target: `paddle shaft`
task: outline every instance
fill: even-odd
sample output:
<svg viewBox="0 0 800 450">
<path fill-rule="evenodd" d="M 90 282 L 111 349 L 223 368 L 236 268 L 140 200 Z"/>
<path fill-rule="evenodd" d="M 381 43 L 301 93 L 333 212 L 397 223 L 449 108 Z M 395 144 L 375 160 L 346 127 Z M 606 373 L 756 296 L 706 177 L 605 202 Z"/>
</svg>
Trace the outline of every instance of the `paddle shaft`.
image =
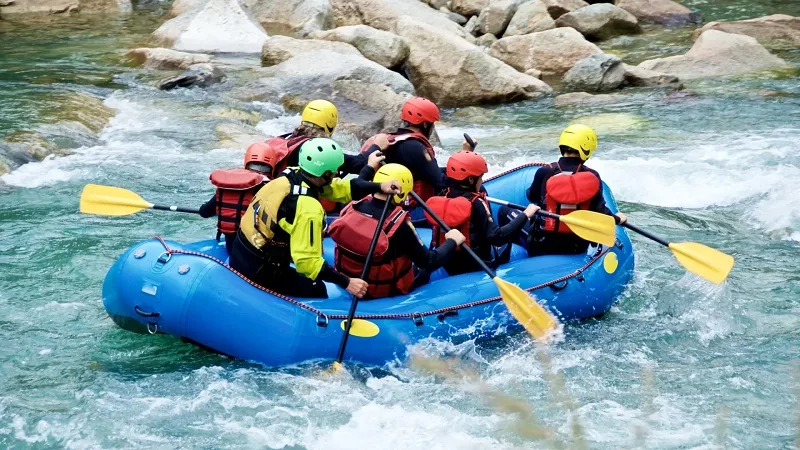
<svg viewBox="0 0 800 450">
<path fill-rule="evenodd" d="M 526 208 L 525 206 L 508 202 L 504 200 L 499 199 L 490 197 L 487 197 L 487 200 L 492 203 L 500 204 L 515 209 L 521 210 L 525 210 Z M 538 215 L 555 219 L 558 219 L 562 216 L 555 214 L 551 213 L 540 209 L 540 210 L 535 213 Z"/>
<path fill-rule="evenodd" d="M 669 247 L 669 243 L 665 240 L 653 234 L 627 222 L 621 225 L 629 229 L 650 239 L 666 247 Z M 487 198 L 488 201 L 507 206 L 514 209 L 525 210 L 524 206 L 508 202 L 500 199 L 492 198 Z M 561 216 L 540 210 L 535 214 L 553 218 L 558 218 Z"/>
<path fill-rule="evenodd" d="M 189 208 L 174 206 L 158 205 L 154 204 L 150 209 L 167 211 L 180 212 L 185 213 L 200 214 L 199 209 Z"/>
<path fill-rule="evenodd" d="M 621 225 L 631 230 L 656 242 L 662 245 L 662 246 L 669 247 L 669 242 L 642 229 L 627 222 Z"/>
<path fill-rule="evenodd" d="M 378 221 L 378 225 L 371 241 L 369 248 L 361 274 L 361 279 L 364 280 L 369 272 L 375 248 L 385 220 L 392 203 L 391 197 L 387 197 L 382 211 Z M 345 326 L 344 334 L 340 343 L 337 356 L 337 363 L 341 363 L 343 358 L 350 332 L 358 301 L 358 297 L 353 294 Z"/>
<path fill-rule="evenodd" d="M 429 207 L 414 191 L 409 192 L 409 194 L 439 225 L 446 232 L 451 230 L 441 218 L 435 213 Z M 463 243 L 460 248 L 468 253 L 492 279 L 496 277 L 495 272 L 490 268 L 486 264 L 470 247 Z"/>
</svg>

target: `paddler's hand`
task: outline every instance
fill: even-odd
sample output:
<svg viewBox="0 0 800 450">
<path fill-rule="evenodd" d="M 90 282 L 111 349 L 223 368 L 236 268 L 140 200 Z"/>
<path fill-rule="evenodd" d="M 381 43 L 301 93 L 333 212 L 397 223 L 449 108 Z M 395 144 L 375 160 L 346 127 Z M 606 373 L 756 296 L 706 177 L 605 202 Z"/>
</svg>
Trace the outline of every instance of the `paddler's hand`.
<svg viewBox="0 0 800 450">
<path fill-rule="evenodd" d="M 401 186 L 399 182 L 395 180 L 389 180 L 381 183 L 381 192 L 385 194 L 401 194 Z"/>
<path fill-rule="evenodd" d="M 456 229 L 452 229 L 446 233 L 445 236 L 446 239 L 452 239 L 456 244 L 458 246 L 462 245 L 466 240 L 465 236 L 458 230 Z"/>
<path fill-rule="evenodd" d="M 376 134 L 373 144 L 378 145 L 379 147 L 382 151 L 389 147 L 390 143 L 388 134 L 382 133 L 377 135 Z"/>
<path fill-rule="evenodd" d="M 380 168 L 381 162 L 385 160 L 385 155 L 379 151 L 375 151 L 369 155 L 367 164 L 376 171 Z"/>
<path fill-rule="evenodd" d="M 475 151 L 473 147 L 468 143 L 466 139 L 462 141 L 462 149 L 460 150 L 467 151 Z M 474 142 L 476 147 L 478 142 L 477 139 L 473 138 L 472 138 Z"/>
<path fill-rule="evenodd" d="M 533 204 L 529 204 L 525 209 L 523 212 L 529 219 L 533 218 L 533 217 L 540 209 L 540 207 Z"/>
<path fill-rule="evenodd" d="M 617 224 L 622 225 L 626 223 L 628 219 L 626 215 L 620 212 L 619 212 L 615 214 Z"/>
<path fill-rule="evenodd" d="M 362 298 L 366 294 L 368 287 L 368 283 L 362 279 L 356 278 L 350 278 L 348 285 L 346 289 L 350 294 L 354 295 L 359 298 Z"/>
</svg>

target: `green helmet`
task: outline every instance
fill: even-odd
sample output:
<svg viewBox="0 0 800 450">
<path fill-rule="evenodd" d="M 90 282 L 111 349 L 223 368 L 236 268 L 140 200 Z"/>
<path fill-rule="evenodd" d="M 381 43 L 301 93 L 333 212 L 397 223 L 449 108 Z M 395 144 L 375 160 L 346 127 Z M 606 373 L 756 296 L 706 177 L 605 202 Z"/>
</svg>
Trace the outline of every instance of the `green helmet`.
<svg viewBox="0 0 800 450">
<path fill-rule="evenodd" d="M 322 176 L 327 172 L 336 172 L 344 162 L 344 154 L 342 149 L 334 140 L 327 138 L 315 138 L 307 141 L 300 146 L 299 161 L 300 168 L 309 174 L 318 177 Z"/>
</svg>

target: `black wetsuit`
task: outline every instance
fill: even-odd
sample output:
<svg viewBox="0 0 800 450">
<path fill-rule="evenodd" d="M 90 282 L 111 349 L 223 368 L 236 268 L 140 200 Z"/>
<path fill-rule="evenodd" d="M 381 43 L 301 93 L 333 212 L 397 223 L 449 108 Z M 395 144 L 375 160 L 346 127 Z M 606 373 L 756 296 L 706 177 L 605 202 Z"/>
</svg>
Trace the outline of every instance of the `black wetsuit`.
<svg viewBox="0 0 800 450">
<path fill-rule="evenodd" d="M 445 186 L 445 181 L 436 159 L 430 156 L 424 144 L 415 139 L 405 139 L 390 146 L 385 152 L 386 156 L 385 163 L 395 163 L 403 165 L 410 170 L 415 181 L 421 181 L 431 185 L 436 193 L 442 192 Z M 357 174 L 367 163 L 368 156 L 374 152 L 380 150 L 379 145 L 372 145 L 365 153 L 347 158 L 340 170 L 346 173 Z M 412 130 L 401 128 L 395 134 L 409 134 Z"/>
<path fill-rule="evenodd" d="M 543 231 L 544 221 L 538 216 L 524 229 L 519 239 L 526 247 L 530 256 L 546 254 L 578 254 L 586 252 L 590 243 L 576 235 Z M 551 165 L 540 167 L 536 172 L 531 185 L 525 193 L 530 202 L 545 209 L 546 182 L 557 173 Z M 589 201 L 589 210 L 605 214 L 613 215 L 606 205 L 601 188 L 595 196 Z M 561 157 L 558 161 L 558 165 L 563 172 L 571 173 L 578 169 L 583 163 L 579 157 Z M 523 213 L 504 206 L 499 212 L 500 223 L 510 220 L 514 220 Z M 593 173 L 600 181 L 601 179 L 598 172 L 583 165 L 581 170 Z"/>
<path fill-rule="evenodd" d="M 510 245 L 498 254 L 494 247 L 509 244 L 526 223 L 528 219 L 523 215 L 507 222 L 501 227 L 493 220 L 490 206 L 480 200 L 475 200 L 472 205 L 469 229 L 469 245 L 481 259 L 493 268 L 508 261 L 510 254 Z M 465 252 L 460 252 L 444 266 L 449 274 L 453 275 L 481 270 L 480 266 Z M 447 197 L 452 198 L 462 196 L 468 199 L 473 197 L 467 192 L 451 184 Z"/>
<path fill-rule="evenodd" d="M 406 226 L 401 226 L 392 237 L 389 242 L 389 248 L 383 259 L 394 259 L 406 256 L 420 269 L 435 270 L 448 262 L 456 249 L 455 241 L 448 239 L 438 248 L 432 251 L 422 242 L 408 221 Z M 379 219 L 385 204 L 384 200 L 373 198 L 368 201 L 361 202 L 354 207 L 357 211 Z"/>
</svg>

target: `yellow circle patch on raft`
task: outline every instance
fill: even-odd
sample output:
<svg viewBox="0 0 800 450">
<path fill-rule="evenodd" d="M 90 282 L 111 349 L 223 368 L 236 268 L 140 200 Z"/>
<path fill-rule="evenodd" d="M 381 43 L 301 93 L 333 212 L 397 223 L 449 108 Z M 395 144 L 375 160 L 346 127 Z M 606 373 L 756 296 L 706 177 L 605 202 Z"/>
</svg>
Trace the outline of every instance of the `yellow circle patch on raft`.
<svg viewBox="0 0 800 450">
<path fill-rule="evenodd" d="M 603 266 L 605 270 L 608 274 L 613 274 L 616 270 L 618 266 L 619 262 L 617 256 L 615 252 L 610 252 L 603 258 Z"/>
<path fill-rule="evenodd" d="M 378 326 L 374 323 L 366 320 L 358 319 L 354 319 L 349 334 L 355 336 L 368 338 L 373 337 L 379 334 L 380 330 Z M 342 320 L 340 324 L 341 329 L 344 330 L 346 321 Z"/>
</svg>

